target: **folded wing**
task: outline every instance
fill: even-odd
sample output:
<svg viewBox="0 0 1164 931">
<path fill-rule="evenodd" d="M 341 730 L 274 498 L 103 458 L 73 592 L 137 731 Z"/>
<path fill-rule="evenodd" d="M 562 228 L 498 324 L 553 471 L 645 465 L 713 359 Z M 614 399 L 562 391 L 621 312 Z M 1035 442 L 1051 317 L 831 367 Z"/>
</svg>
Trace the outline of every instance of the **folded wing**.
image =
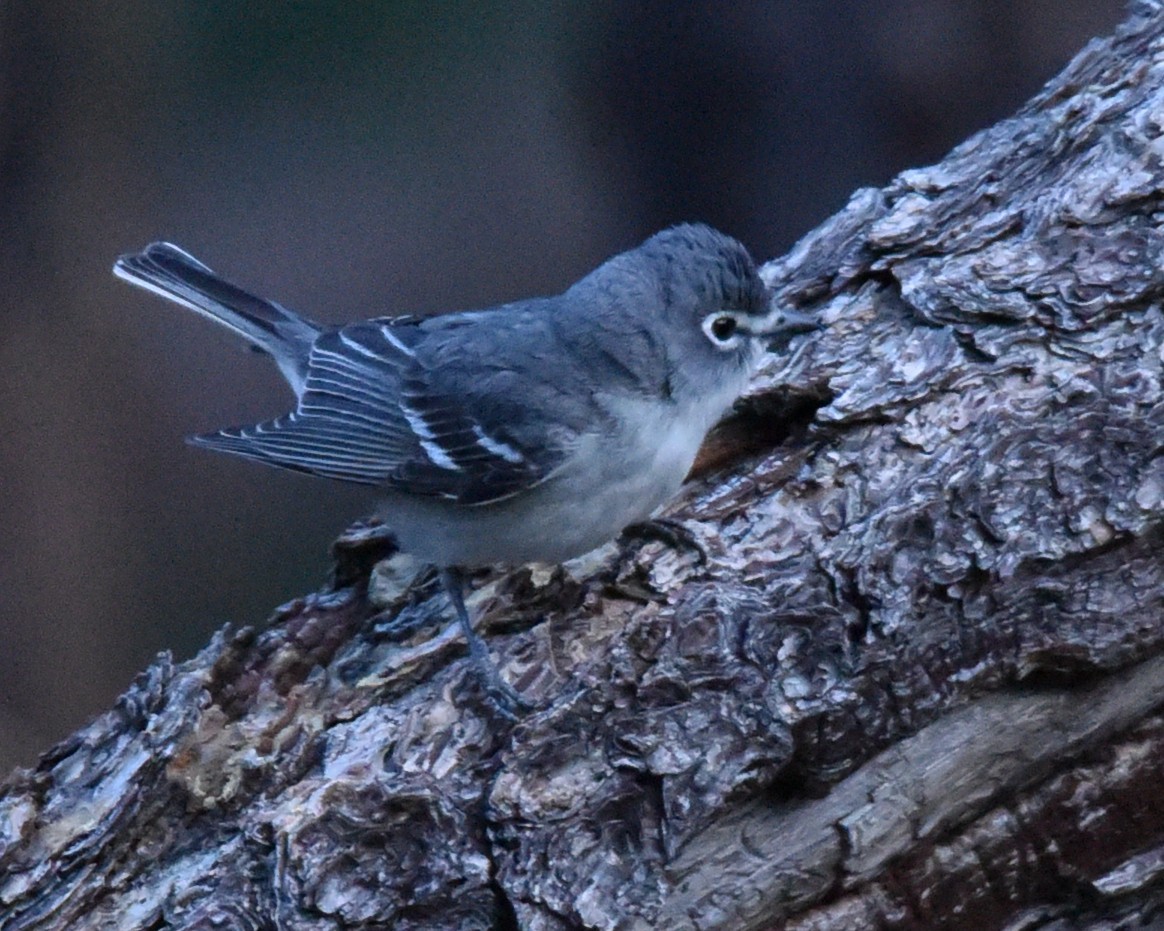
<svg viewBox="0 0 1164 931">
<path fill-rule="evenodd" d="M 443 377 L 441 367 L 451 364 L 446 353 L 433 359 L 425 350 L 425 333 L 419 324 L 383 320 L 360 323 L 321 334 L 312 347 L 302 396 L 295 412 L 262 423 L 192 437 L 194 444 L 285 468 L 349 482 L 390 487 L 412 494 L 451 500 L 464 505 L 486 504 L 513 496 L 544 481 L 565 458 L 562 447 L 547 437 L 522 444 L 504 429 L 504 417 L 486 417 L 458 378 Z"/>
</svg>

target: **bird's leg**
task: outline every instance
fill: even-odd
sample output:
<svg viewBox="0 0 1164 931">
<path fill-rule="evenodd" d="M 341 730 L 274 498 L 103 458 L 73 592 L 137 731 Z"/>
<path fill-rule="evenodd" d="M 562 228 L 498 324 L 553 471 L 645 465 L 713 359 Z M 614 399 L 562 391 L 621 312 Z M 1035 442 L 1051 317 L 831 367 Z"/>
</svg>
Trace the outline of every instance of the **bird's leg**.
<svg viewBox="0 0 1164 931">
<path fill-rule="evenodd" d="M 660 542 L 676 550 L 687 550 L 695 554 L 700 565 L 707 565 L 708 557 L 703 546 L 693 532 L 679 521 L 667 518 L 655 518 L 649 520 L 629 525 L 621 532 L 624 538 Z"/>
<path fill-rule="evenodd" d="M 467 642 L 471 661 L 487 694 L 499 711 L 511 719 L 516 719 L 519 712 L 529 710 L 530 706 L 511 686 L 504 682 L 491 658 L 486 644 L 472 626 L 463 597 L 463 578 L 460 570 L 454 567 L 439 569 L 441 583 L 453 607 Z"/>
</svg>

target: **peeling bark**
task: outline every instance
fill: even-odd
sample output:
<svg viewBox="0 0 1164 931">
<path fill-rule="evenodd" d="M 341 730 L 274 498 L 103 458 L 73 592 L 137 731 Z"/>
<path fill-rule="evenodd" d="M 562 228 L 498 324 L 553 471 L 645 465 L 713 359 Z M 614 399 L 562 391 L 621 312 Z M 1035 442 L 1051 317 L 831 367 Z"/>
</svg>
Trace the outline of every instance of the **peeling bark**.
<svg viewBox="0 0 1164 931">
<path fill-rule="evenodd" d="M 1093 42 L 1017 116 L 971 138 L 937 166 L 905 172 L 883 190 L 866 190 L 765 273 L 787 303 L 819 314 L 830 326 L 760 376 L 734 418 L 717 432 L 677 510 L 707 551 L 707 563 L 655 543 L 612 545 L 566 567 L 480 575 L 472 599 L 509 681 L 538 707 L 515 726 L 494 716 L 478 692 L 435 586 L 403 586 L 409 566 L 368 526 L 340 541 L 334 585 L 282 608 L 263 631 L 223 632 L 186 664 L 160 657 L 110 710 L 0 789 L 0 928 L 96 928 L 699 928 L 1121 928 L 1164 922 L 1164 689 L 1164 458 L 1164 232 L 1164 11 L 1143 1 L 1114 38 Z"/>
</svg>

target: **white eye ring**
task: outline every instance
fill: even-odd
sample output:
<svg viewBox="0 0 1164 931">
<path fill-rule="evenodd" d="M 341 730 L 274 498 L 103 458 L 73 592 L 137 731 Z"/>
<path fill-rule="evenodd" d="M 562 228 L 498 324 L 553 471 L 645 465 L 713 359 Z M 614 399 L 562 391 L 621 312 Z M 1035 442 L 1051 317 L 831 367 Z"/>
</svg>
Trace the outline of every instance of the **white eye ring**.
<svg viewBox="0 0 1164 931">
<path fill-rule="evenodd" d="M 729 313 L 717 312 L 706 316 L 702 322 L 702 329 L 709 340 L 718 350 L 732 350 L 740 345 L 742 334 L 735 316 Z"/>
</svg>

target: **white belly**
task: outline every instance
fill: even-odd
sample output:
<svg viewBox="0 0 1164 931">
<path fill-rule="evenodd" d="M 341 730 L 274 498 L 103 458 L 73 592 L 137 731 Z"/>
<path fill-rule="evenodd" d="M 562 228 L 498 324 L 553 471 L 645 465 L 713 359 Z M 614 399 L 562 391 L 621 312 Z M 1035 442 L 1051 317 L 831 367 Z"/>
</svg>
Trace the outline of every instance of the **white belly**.
<svg viewBox="0 0 1164 931">
<path fill-rule="evenodd" d="M 390 494 L 383 509 L 384 520 L 395 532 L 403 549 L 424 561 L 438 565 L 482 566 L 498 563 L 516 565 L 532 562 L 559 563 L 607 543 L 629 524 L 644 520 L 675 495 L 690 469 L 705 432 L 696 425 L 681 426 L 676 424 L 626 437 L 585 440 L 574 461 L 556 475 L 530 491 L 495 504 L 467 507 L 436 499 L 419 499 Z M 648 434 L 655 442 L 643 441 Z"/>
<path fill-rule="evenodd" d="M 627 525 L 645 520 L 675 495 L 688 474 L 706 433 L 743 388 L 742 383 L 722 386 L 693 411 L 689 405 L 680 417 L 676 405 L 620 400 L 617 420 L 636 424 L 616 436 L 585 436 L 561 471 L 534 489 L 495 504 L 467 507 L 440 500 L 390 495 L 383 510 L 385 522 L 394 530 L 403 549 L 429 564 L 471 567 L 499 564 L 519 565 L 530 562 L 559 563 L 589 551 L 615 538 Z"/>
</svg>

